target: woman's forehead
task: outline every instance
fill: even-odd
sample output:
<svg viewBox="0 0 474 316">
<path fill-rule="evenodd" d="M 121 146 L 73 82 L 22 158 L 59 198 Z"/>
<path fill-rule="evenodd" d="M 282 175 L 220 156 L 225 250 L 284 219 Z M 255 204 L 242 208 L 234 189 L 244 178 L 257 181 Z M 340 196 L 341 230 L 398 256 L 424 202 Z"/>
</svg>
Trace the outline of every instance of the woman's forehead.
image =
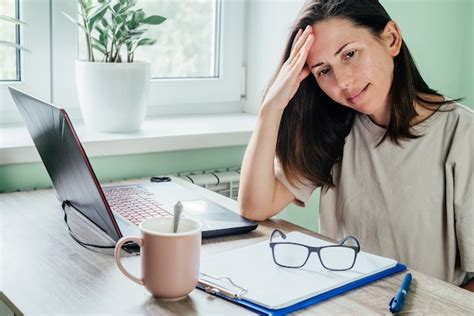
<svg viewBox="0 0 474 316">
<path fill-rule="evenodd" d="M 324 20 L 313 25 L 313 32 L 315 39 L 308 56 L 308 64 L 324 61 L 318 59 L 328 59 L 334 57 L 334 54 L 344 45 L 349 43 L 362 42 L 366 41 L 371 35 L 367 29 L 354 25 L 350 20 L 339 18 L 331 18 L 333 19 Z"/>
</svg>

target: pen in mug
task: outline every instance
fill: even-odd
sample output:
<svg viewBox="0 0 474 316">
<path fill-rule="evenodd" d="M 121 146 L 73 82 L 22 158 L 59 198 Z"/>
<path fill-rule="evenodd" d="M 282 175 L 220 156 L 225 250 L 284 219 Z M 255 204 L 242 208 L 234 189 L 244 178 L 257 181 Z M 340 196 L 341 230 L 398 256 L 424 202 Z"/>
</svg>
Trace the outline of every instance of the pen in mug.
<svg viewBox="0 0 474 316">
<path fill-rule="evenodd" d="M 402 310 L 409 287 L 412 280 L 412 276 L 411 273 L 407 273 L 404 277 L 404 278 L 399 289 L 395 295 L 392 299 L 389 304 L 389 308 L 390 312 L 394 313 L 398 313 Z"/>
</svg>

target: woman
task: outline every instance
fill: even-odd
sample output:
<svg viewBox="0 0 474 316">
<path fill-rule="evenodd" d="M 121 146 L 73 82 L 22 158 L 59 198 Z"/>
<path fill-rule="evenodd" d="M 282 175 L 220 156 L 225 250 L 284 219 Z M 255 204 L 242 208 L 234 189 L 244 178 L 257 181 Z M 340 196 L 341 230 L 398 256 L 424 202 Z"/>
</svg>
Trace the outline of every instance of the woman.
<svg viewBox="0 0 474 316">
<path fill-rule="evenodd" d="M 242 166 L 239 204 L 242 215 L 252 220 L 264 220 L 276 214 L 292 202 L 303 206 L 316 187 L 322 187 L 320 201 L 320 233 L 336 239 L 349 235 L 356 235 L 365 251 L 396 259 L 414 269 L 474 291 L 474 280 L 469 280 L 468 273 L 474 271 L 474 238 L 473 175 L 471 154 L 473 150 L 473 112 L 429 88 L 419 73 L 396 24 L 377 0 L 313 0 L 305 3 L 295 23 L 280 66 L 265 92 L 257 125 L 246 151 Z"/>
</svg>

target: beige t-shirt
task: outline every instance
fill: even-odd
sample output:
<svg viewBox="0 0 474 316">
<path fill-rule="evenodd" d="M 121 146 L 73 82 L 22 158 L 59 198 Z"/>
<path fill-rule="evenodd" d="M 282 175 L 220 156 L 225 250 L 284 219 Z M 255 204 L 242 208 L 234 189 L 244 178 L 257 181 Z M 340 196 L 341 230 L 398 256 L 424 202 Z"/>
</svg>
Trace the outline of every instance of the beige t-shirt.
<svg viewBox="0 0 474 316">
<path fill-rule="evenodd" d="M 320 204 L 320 233 L 338 240 L 347 235 L 357 236 L 364 251 L 392 258 L 406 264 L 411 268 L 432 276 L 458 285 L 462 283 L 467 272 L 474 272 L 474 189 L 473 184 L 474 112 L 459 104 L 442 106 L 442 109 L 454 109 L 449 112 L 436 112 L 427 119 L 413 128 L 414 132 L 425 136 L 413 140 L 401 141 L 402 148 L 388 140 L 375 148 L 385 130 L 372 122 L 368 116 L 360 114 L 356 118 L 352 130 L 346 138 L 342 162 L 332 168 L 332 172 L 335 188 L 321 191 Z M 294 203 L 303 206 L 316 187 L 310 183 L 297 187 L 290 185 L 275 159 L 275 173 L 278 180 L 296 196 Z"/>
</svg>

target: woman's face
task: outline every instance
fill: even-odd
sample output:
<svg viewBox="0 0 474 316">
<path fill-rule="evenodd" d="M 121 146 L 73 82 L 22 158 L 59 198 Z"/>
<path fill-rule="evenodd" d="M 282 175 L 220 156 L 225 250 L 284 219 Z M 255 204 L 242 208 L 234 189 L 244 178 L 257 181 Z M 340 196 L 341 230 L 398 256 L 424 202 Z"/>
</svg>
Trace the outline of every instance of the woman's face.
<svg viewBox="0 0 474 316">
<path fill-rule="evenodd" d="M 400 34 L 398 28 L 394 22 L 388 23 L 380 39 L 376 38 L 368 29 L 355 26 L 349 19 L 333 18 L 313 24 L 314 42 L 308 53 L 307 64 L 321 89 L 333 100 L 356 111 L 370 115 L 375 122 L 381 125 L 387 125 L 390 115 L 390 109 L 387 103 L 387 97 L 392 83 L 394 63 L 392 58 L 399 53 L 401 42 Z"/>
</svg>

